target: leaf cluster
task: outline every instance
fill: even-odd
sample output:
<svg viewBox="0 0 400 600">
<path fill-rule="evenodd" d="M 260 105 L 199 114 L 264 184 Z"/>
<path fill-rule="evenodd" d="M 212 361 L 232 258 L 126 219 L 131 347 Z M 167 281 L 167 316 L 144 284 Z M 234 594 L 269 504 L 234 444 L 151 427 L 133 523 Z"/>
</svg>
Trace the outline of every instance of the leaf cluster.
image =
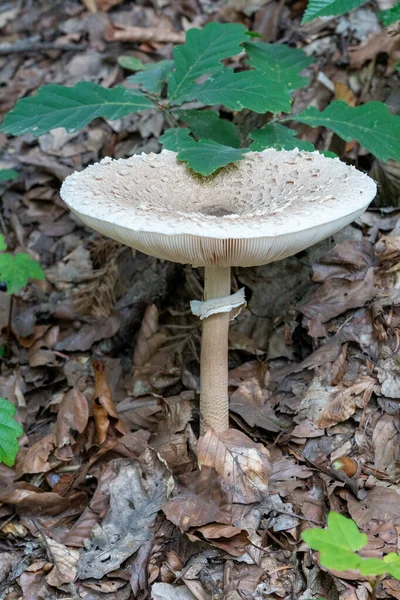
<svg viewBox="0 0 400 600">
<path fill-rule="evenodd" d="M 135 73 L 127 78 L 127 87 L 120 86 L 110 89 L 88 82 L 81 82 L 72 87 L 50 85 L 40 88 L 37 94 L 20 100 L 12 111 L 7 114 L 0 130 L 15 135 L 30 133 L 37 137 L 56 127 L 64 127 L 71 132 L 80 129 L 98 117 L 114 120 L 129 114 L 151 109 L 163 111 L 170 126 L 160 138 L 164 148 L 178 152 L 178 160 L 184 161 L 195 172 L 205 176 L 241 159 L 249 151 L 260 151 L 266 148 L 316 150 L 311 143 L 299 140 L 294 129 L 286 124 L 295 121 L 314 127 L 326 126 L 346 141 L 356 140 L 381 161 L 400 160 L 400 117 L 391 114 L 384 103 L 370 102 L 353 108 L 343 102 L 334 100 L 322 111 L 310 108 L 296 115 L 290 114 L 294 90 L 307 86 L 308 80 L 304 73 L 314 61 L 302 51 L 282 44 L 269 44 L 261 42 L 241 24 L 210 23 L 201 29 L 188 29 L 185 43 L 174 48 L 173 59 L 146 64 L 133 57 L 121 56 L 118 64 Z M 360 6 L 364 0 L 310 0 L 302 22 L 307 22 L 316 17 L 337 15 Z M 235 123 L 225 117 L 227 108 L 234 115 L 244 110 L 267 115 L 263 128 L 252 130 L 242 145 Z M 195 101 L 201 104 L 200 108 L 194 109 L 187 105 Z M 385 22 L 394 16 L 384 15 Z"/>
<path fill-rule="evenodd" d="M 7 293 L 11 295 L 21 290 L 27 283 L 31 279 L 43 280 L 45 277 L 44 273 L 39 264 L 26 253 L 18 253 L 13 255 L 4 251 L 8 248 L 7 247 L 4 238 L 0 233 L 0 281 L 5 283 L 7 287 Z"/>
<path fill-rule="evenodd" d="M 368 544 L 367 535 L 360 532 L 355 522 L 335 512 L 331 512 L 328 516 L 328 529 L 313 528 L 302 532 L 302 539 L 309 545 L 311 549 L 319 551 L 321 565 L 329 569 L 338 571 L 353 570 L 358 570 L 361 575 L 378 577 L 385 574 L 389 574 L 396 579 L 400 580 L 400 556 L 395 553 L 390 553 L 381 558 L 364 558 L 357 553 Z"/>
</svg>

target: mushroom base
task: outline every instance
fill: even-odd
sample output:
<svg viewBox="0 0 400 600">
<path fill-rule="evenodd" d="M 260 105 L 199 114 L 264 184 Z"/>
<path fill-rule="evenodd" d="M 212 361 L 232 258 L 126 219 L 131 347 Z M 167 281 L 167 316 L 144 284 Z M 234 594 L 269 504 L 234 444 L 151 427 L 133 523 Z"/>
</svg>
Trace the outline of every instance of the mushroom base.
<svg viewBox="0 0 400 600">
<path fill-rule="evenodd" d="M 200 391 L 200 431 L 203 435 L 208 427 L 212 428 L 215 432 L 220 433 L 229 428 L 228 368 L 228 337 L 230 318 L 230 312 L 210 315 L 203 322 L 201 356 Z M 229 296 L 231 291 L 231 267 L 205 267 L 204 300 Z"/>
</svg>

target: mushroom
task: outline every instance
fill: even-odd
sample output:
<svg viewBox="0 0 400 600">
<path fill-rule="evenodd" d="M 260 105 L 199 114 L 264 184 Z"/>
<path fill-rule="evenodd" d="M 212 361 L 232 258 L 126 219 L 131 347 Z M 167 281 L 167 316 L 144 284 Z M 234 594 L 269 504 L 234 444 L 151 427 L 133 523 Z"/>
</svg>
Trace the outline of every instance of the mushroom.
<svg viewBox="0 0 400 600">
<path fill-rule="evenodd" d="M 364 212 L 376 193 L 376 184 L 368 176 L 336 159 L 327 158 L 317 152 L 267 150 L 260 152 L 250 152 L 240 161 L 207 178 L 197 176 L 176 159 L 176 153 L 165 150 L 158 154 L 143 154 L 117 160 L 108 158 L 68 177 L 62 185 L 61 196 L 70 208 L 84 223 L 101 233 L 149 255 L 162 259 L 204 267 L 204 302 L 191 302 L 193 312 L 203 318 L 200 399 L 201 431 L 211 426 L 217 433 L 228 429 L 228 332 L 231 313 L 245 302 L 243 290 L 231 296 L 231 266 L 255 266 L 277 261 L 294 254 L 337 232 Z"/>
</svg>

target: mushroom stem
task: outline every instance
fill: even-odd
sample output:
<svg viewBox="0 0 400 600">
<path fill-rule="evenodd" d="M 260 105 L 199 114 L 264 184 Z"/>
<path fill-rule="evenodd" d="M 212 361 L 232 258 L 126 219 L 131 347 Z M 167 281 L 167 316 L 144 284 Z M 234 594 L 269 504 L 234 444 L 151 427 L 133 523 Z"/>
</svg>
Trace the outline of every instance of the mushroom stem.
<svg viewBox="0 0 400 600">
<path fill-rule="evenodd" d="M 204 319 L 202 332 L 201 365 L 200 422 L 200 433 L 204 434 L 208 426 L 218 433 L 223 432 L 229 428 L 228 369 L 228 336 L 230 313 L 226 312 L 214 314 Z M 204 300 L 228 296 L 231 292 L 231 267 L 205 267 Z"/>
</svg>

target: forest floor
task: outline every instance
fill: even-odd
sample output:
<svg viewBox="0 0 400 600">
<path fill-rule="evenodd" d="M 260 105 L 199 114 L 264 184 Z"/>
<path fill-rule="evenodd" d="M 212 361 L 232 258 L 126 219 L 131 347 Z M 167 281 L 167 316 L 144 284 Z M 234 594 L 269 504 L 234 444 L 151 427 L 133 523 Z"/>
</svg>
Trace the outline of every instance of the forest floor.
<svg viewBox="0 0 400 600">
<path fill-rule="evenodd" d="M 119 157 L 159 150 L 158 138 L 165 126 L 163 114 L 152 111 L 110 122 L 99 118 L 82 131 L 70 134 L 59 128 L 37 139 L 30 135 L 12 139 L 0 133 L 0 168 L 17 168 L 19 177 L 1 185 L 1 228 L 10 249 L 28 251 L 43 267 L 47 280 L 32 283 L 14 298 L 11 332 L 7 334 L 11 297 L 0 292 L 0 326 L 7 355 L 1 360 L 0 395 L 14 403 L 25 432 L 14 469 L 0 464 L 0 599 L 99 599 L 211 600 L 288 599 L 367 600 L 371 588 L 368 579 L 355 572 L 332 573 L 321 567 L 299 536 L 304 528 L 324 525 L 329 509 L 349 515 L 368 536 L 367 556 L 377 557 L 399 548 L 400 506 L 400 282 L 400 210 L 398 206 L 400 168 L 398 163 L 380 164 L 356 143 L 348 143 L 317 129 L 299 126 L 300 137 L 339 154 L 344 159 L 370 173 L 381 185 L 373 208 L 334 237 L 300 254 L 269 266 L 233 270 L 233 289 L 245 286 L 248 304 L 230 329 L 230 382 L 231 435 L 216 442 L 219 449 L 209 467 L 197 468 L 200 323 L 189 311 L 189 300 L 202 297 L 202 271 L 146 257 L 96 234 L 68 212 L 58 193 L 64 177 L 105 156 Z M 116 59 L 126 53 L 146 61 L 171 58 L 175 34 L 214 20 L 243 22 L 268 42 L 285 42 L 303 49 L 318 60 L 309 68 L 310 86 L 296 92 L 294 112 L 311 105 L 323 109 L 333 96 L 353 103 L 382 100 L 400 115 L 400 92 L 394 66 L 399 59 L 399 36 L 389 37 L 375 15 L 387 4 L 368 4 L 348 15 L 299 25 L 306 2 L 276 0 L 145 0 L 134 2 L 115 0 L 3 2 L 0 11 L 0 119 L 18 100 L 48 83 L 71 85 L 83 80 L 114 86 L 127 76 Z M 400 598 L 400 582 L 388 577 L 380 581 L 377 598 Z M 229 464 L 237 481 L 233 496 L 222 484 Z M 358 471 L 351 477 L 331 464 L 342 457 Z M 163 43 L 153 41 L 150 31 L 162 33 Z M 231 115 L 240 127 L 244 115 Z M 122 31 L 129 41 L 118 41 Z"/>
</svg>

